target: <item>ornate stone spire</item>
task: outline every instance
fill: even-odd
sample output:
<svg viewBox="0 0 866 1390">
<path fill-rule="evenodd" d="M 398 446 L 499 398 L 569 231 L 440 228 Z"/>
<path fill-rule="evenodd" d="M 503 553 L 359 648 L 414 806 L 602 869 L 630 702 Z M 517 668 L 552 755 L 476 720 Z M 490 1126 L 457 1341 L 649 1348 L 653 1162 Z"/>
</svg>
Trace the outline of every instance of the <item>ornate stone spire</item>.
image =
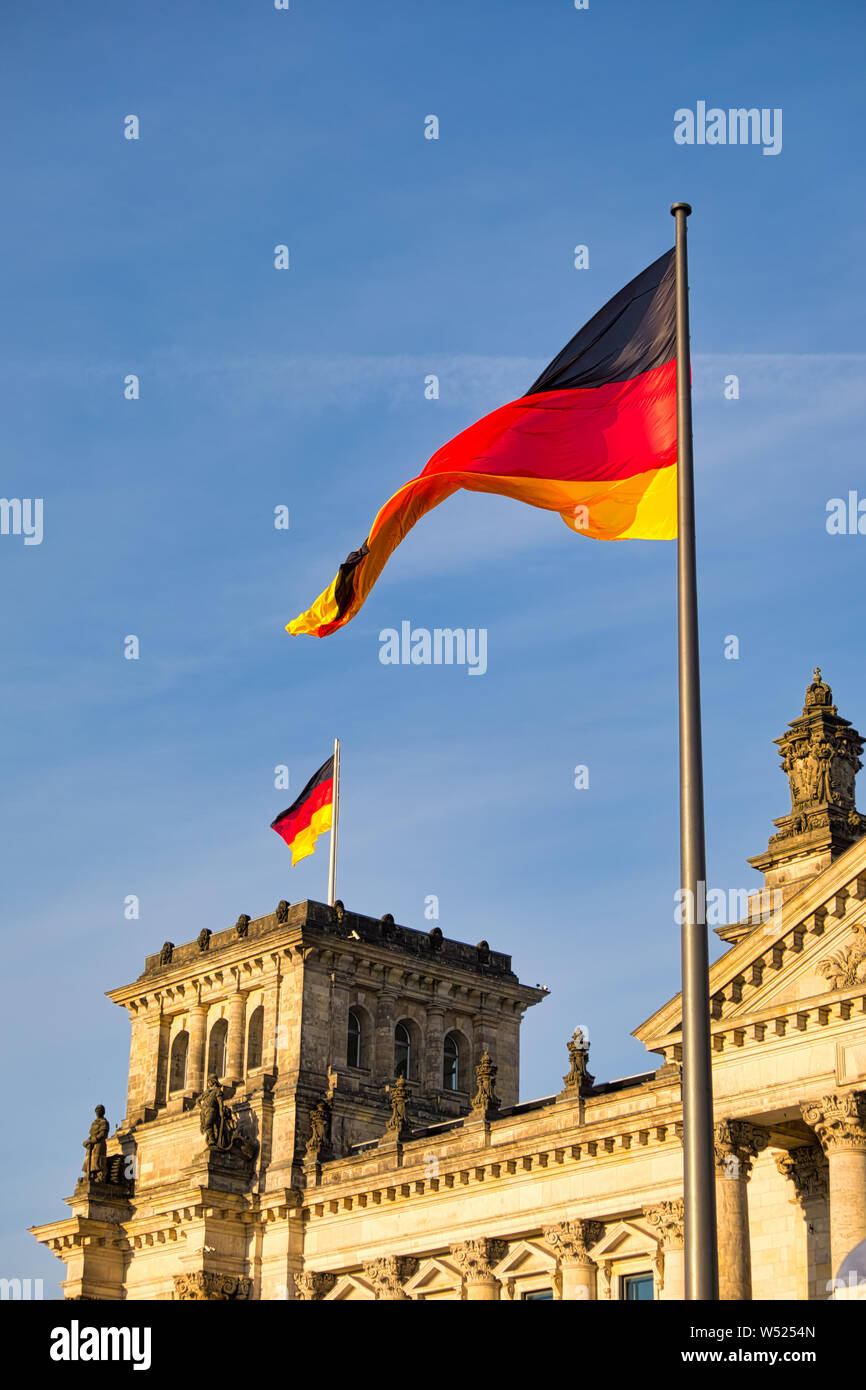
<svg viewBox="0 0 866 1390">
<path fill-rule="evenodd" d="M 770 838 L 767 851 L 748 862 L 765 875 L 766 888 L 781 890 L 783 900 L 797 891 L 866 833 L 866 820 L 855 807 L 855 778 L 862 765 L 863 739 L 849 721 L 838 715 L 831 689 L 816 666 L 811 684 L 807 687 L 803 712 L 777 741 L 784 771 L 788 778 L 791 798 L 791 812 L 775 821 L 778 832 Z"/>
</svg>

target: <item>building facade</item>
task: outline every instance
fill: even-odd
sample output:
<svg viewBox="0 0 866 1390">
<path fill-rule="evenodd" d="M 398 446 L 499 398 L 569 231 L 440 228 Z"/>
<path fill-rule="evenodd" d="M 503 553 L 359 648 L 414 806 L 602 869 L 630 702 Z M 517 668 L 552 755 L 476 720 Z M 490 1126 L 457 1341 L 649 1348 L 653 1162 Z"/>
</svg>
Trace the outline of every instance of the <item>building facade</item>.
<svg viewBox="0 0 866 1390">
<path fill-rule="evenodd" d="M 499 1300 L 683 1298 L 680 998 L 675 996 L 635 1031 L 654 1061 L 644 1075 L 596 1082 L 579 1031 L 562 1051 L 568 1069 L 555 1095 L 518 1104 L 519 1036 L 522 1014 L 546 994 L 517 980 L 509 958 L 482 942 L 474 946 L 323 904 L 281 902 L 273 913 L 176 946 L 167 941 L 134 983 L 109 993 L 131 1018 L 127 1113 L 112 1135 L 99 1106 L 68 1216 L 32 1231 L 66 1263 L 65 1297 L 75 1299 Z M 778 741 L 792 799 L 764 853 L 749 862 L 765 876 L 735 924 L 717 928 L 728 948 L 710 970 L 720 1275 L 722 1298 L 799 1300 L 860 1295 L 866 1227 L 866 821 L 856 810 L 854 791 L 863 740 L 833 705 L 832 692 L 817 670 L 801 714 Z"/>
</svg>

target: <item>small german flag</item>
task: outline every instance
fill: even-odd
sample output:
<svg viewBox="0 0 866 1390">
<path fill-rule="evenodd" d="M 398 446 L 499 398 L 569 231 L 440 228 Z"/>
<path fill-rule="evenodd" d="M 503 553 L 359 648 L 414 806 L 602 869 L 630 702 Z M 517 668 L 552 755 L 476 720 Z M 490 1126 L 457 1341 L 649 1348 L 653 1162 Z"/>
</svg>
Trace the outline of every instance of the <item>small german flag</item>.
<svg viewBox="0 0 866 1390">
<path fill-rule="evenodd" d="M 671 539 L 677 536 L 677 474 L 675 269 L 674 252 L 668 251 L 621 290 L 570 341 L 523 396 L 483 417 L 437 451 L 420 474 L 400 488 L 380 510 L 363 544 L 346 559 L 332 583 L 307 610 L 287 625 L 288 633 L 327 636 L 346 624 L 360 609 L 392 552 L 421 517 L 459 489 L 504 495 L 558 513 L 575 532 L 599 539 Z"/>
<path fill-rule="evenodd" d="M 334 773 L 335 758 L 333 754 L 312 777 L 299 796 L 288 809 L 278 815 L 271 824 L 271 828 L 285 840 L 291 851 L 293 866 L 314 852 L 318 836 L 331 829 L 335 796 Z"/>
</svg>

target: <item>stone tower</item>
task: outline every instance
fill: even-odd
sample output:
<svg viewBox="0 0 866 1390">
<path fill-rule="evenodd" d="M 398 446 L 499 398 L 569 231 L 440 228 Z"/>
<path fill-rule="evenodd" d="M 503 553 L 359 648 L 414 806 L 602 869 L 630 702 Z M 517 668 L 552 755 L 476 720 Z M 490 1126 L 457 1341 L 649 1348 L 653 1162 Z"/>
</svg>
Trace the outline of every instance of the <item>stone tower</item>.
<svg viewBox="0 0 866 1390">
<path fill-rule="evenodd" d="M 866 830 L 866 820 L 855 807 L 855 777 L 861 766 L 862 738 L 849 721 L 839 716 L 828 684 L 822 678 L 820 668 L 815 669 L 813 682 L 807 687 L 802 715 L 790 722 L 788 729 L 776 742 L 781 752 L 782 768 L 789 780 L 792 811 L 774 822 L 778 832 L 771 837 L 766 852 L 747 861 L 764 875 L 766 890 L 778 890 L 784 902 L 850 847 Z"/>
<path fill-rule="evenodd" d="M 512 1107 L 518 1100 L 519 1032 L 523 1013 L 546 993 L 519 983 L 509 957 L 481 942 L 474 946 L 396 924 L 390 913 L 378 919 L 311 901 L 292 906 L 282 901 L 273 913 L 214 933 L 203 927 L 196 939 L 149 956 L 137 981 L 108 993 L 132 1021 L 126 1114 L 77 1184 L 60 1244 L 69 1269 L 66 1297 L 162 1297 L 169 1272 L 178 1297 L 243 1297 L 250 1286 L 247 1216 L 268 1195 L 294 1211 L 304 1190 L 320 1185 L 323 1164 L 390 1141 L 396 1088 L 406 1126 L 418 1131 L 465 1117 L 472 1107 L 477 1067 L 486 1053 L 496 1059 L 502 1103 Z M 269 1256 L 282 1283 L 297 1266 L 298 1223 L 287 1221 L 279 1250 Z M 126 1270 L 137 1251 L 135 1278 L 128 1288 Z"/>
</svg>

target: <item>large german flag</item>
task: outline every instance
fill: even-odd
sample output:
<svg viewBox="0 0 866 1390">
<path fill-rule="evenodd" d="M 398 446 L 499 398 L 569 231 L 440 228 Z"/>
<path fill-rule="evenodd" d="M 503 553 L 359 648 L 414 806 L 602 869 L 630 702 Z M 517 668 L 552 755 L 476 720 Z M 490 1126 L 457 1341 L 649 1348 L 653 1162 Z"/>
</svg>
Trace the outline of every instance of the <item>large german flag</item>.
<svg viewBox="0 0 866 1390">
<path fill-rule="evenodd" d="M 419 476 L 407 483 L 381 508 L 363 545 L 348 556 L 335 579 L 310 608 L 287 625 L 288 633 L 326 636 L 348 622 L 359 611 L 392 552 L 420 517 L 460 488 L 503 495 L 559 513 L 570 529 L 600 539 L 668 539 L 676 537 L 676 383 L 674 250 L 654 262 L 607 303 L 558 354 L 525 395 L 483 417 L 436 452 Z"/>
<path fill-rule="evenodd" d="M 270 826 L 287 842 L 291 851 L 293 865 L 314 852 L 318 836 L 331 828 L 334 798 L 334 759 L 333 754 L 313 776 L 293 804 L 274 819 Z"/>
</svg>

